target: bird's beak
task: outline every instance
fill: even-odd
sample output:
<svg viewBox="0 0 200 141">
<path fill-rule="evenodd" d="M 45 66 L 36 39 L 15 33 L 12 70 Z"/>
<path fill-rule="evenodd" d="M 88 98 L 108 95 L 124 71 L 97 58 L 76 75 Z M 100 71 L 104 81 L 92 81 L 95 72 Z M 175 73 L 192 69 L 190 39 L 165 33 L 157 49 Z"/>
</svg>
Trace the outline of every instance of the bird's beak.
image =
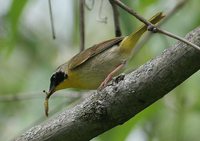
<svg viewBox="0 0 200 141">
<path fill-rule="evenodd" d="M 51 86 L 49 90 L 49 92 L 47 92 L 46 99 L 49 99 L 51 95 L 55 92 L 55 86 Z"/>
</svg>

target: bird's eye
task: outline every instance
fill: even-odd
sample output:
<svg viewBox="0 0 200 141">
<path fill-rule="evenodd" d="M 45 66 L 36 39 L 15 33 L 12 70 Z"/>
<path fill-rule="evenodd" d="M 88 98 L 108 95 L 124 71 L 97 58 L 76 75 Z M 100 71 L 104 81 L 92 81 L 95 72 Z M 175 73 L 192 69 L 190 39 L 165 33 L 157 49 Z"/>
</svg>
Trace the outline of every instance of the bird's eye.
<svg viewBox="0 0 200 141">
<path fill-rule="evenodd" d="M 66 74 L 64 74 L 64 78 L 67 79 L 68 77 L 68 75 Z"/>
<path fill-rule="evenodd" d="M 50 81 L 52 81 L 56 79 L 56 74 L 53 74 L 50 79 Z"/>
</svg>

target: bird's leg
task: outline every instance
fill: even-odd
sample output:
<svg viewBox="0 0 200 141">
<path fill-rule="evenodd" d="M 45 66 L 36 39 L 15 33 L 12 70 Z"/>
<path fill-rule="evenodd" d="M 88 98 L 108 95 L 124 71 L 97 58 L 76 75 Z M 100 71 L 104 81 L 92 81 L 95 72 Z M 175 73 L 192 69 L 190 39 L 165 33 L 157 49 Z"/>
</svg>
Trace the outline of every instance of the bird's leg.
<svg viewBox="0 0 200 141">
<path fill-rule="evenodd" d="M 114 75 L 124 67 L 125 63 L 124 61 L 123 63 L 119 65 L 110 73 L 108 75 L 105 79 L 101 84 L 98 89 L 100 90 L 104 88 L 113 77 Z"/>
</svg>

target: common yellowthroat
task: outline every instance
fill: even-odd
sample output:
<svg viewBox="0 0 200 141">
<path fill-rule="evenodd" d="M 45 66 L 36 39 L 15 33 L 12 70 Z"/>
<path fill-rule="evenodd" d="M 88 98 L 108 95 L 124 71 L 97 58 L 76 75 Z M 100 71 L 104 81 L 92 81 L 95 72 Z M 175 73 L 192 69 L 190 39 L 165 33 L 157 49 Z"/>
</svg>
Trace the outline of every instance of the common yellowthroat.
<svg viewBox="0 0 200 141">
<path fill-rule="evenodd" d="M 122 72 L 127 60 L 128 60 L 131 55 L 132 50 L 135 46 L 137 42 L 145 31 L 147 30 L 147 26 L 143 24 L 137 31 L 132 33 L 128 36 L 124 37 L 118 37 L 102 42 L 91 47 L 81 52 L 73 57 L 68 61 L 57 68 L 55 72 L 50 79 L 50 87 L 48 92 L 46 92 L 46 97 L 44 105 L 45 105 L 45 113 L 48 117 L 48 100 L 52 94 L 56 91 L 67 88 L 91 89 L 103 88 L 112 78 L 112 77 L 117 75 Z M 161 12 L 153 16 L 149 21 L 154 24 L 158 23 L 164 16 Z"/>
</svg>

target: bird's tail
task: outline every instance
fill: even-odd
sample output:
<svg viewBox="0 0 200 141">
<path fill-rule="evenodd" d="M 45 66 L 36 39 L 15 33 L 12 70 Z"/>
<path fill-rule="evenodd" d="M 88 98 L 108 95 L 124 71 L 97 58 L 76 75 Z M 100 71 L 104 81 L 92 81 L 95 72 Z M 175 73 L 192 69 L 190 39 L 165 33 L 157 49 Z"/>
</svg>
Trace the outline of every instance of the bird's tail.
<svg viewBox="0 0 200 141">
<path fill-rule="evenodd" d="M 138 30 L 132 33 L 128 36 L 123 39 L 123 40 L 120 44 L 120 50 L 125 53 L 130 53 L 135 46 L 137 42 L 143 34 L 146 30 L 147 32 L 147 27 L 146 25 L 142 25 Z M 151 24 L 155 24 L 157 23 L 162 19 L 165 17 L 162 12 L 160 12 L 156 14 L 150 19 L 149 18 L 149 22 L 153 23 Z"/>
</svg>

